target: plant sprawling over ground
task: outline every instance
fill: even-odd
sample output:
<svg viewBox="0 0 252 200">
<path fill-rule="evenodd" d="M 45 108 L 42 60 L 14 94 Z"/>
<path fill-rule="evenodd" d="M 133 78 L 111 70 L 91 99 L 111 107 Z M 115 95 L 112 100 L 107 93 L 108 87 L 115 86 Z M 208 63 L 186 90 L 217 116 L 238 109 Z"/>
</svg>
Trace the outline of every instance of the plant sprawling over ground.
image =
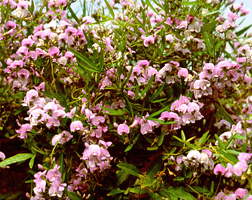
<svg viewBox="0 0 252 200">
<path fill-rule="evenodd" d="M 252 117 L 251 71 L 252 61 L 252 48 L 248 40 L 252 35 L 247 33 L 250 26 L 240 29 L 237 20 L 248 14 L 249 10 L 231 0 L 171 0 L 111 1 L 93 2 L 81 1 L 78 12 L 73 11 L 72 0 L 44 0 L 39 2 L 20 0 L 3 0 L 0 4 L 0 73 L 0 95 L 1 111 L 0 124 L 1 138 L 11 139 L 18 138 L 27 151 L 7 158 L 5 149 L 0 149 L 2 172 L 12 164 L 24 162 L 29 168 L 26 183 L 31 185 L 31 190 L 26 193 L 27 198 L 34 200 L 53 199 L 79 200 L 84 199 L 222 199 L 252 199 L 252 154 L 251 149 Z"/>
</svg>

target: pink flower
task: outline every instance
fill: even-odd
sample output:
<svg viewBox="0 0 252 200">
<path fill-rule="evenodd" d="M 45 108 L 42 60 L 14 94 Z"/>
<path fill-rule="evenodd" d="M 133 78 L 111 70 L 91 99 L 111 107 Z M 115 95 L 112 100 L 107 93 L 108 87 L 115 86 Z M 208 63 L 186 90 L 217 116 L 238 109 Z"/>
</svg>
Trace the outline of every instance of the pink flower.
<svg viewBox="0 0 252 200">
<path fill-rule="evenodd" d="M 44 111 L 47 112 L 52 112 L 57 110 L 57 105 L 53 102 L 48 102 L 44 107 Z"/>
<path fill-rule="evenodd" d="M 90 159 L 91 156 L 100 156 L 101 153 L 100 148 L 98 145 L 93 145 L 95 144 L 88 145 L 86 142 L 85 145 L 87 148 L 84 150 L 83 155 L 81 159 L 85 160 Z"/>
<path fill-rule="evenodd" d="M 21 46 L 16 53 L 19 55 L 20 55 L 24 56 L 28 54 L 28 48 L 25 46 Z"/>
<path fill-rule="evenodd" d="M 250 153 L 246 153 L 242 152 L 238 155 L 238 159 L 240 162 L 244 162 L 245 163 L 251 158 L 252 154 Z"/>
<path fill-rule="evenodd" d="M 55 127 L 60 126 L 60 121 L 56 118 L 53 117 L 49 117 L 46 124 L 47 128 L 51 128 L 52 126 Z"/>
<path fill-rule="evenodd" d="M 247 189 L 239 188 L 237 190 L 236 188 L 235 194 L 236 198 L 242 199 L 248 194 L 248 190 Z"/>
<path fill-rule="evenodd" d="M 0 151 L 0 159 L 3 160 L 5 159 L 5 154 L 4 153 Z"/>
<path fill-rule="evenodd" d="M 124 124 L 120 124 L 117 129 L 118 134 L 121 135 L 125 133 L 128 134 L 130 130 L 129 129 L 128 125 Z"/>
<path fill-rule="evenodd" d="M 154 38 L 151 34 L 151 36 L 146 37 L 144 41 L 144 46 L 148 47 L 150 44 L 150 43 L 154 44 Z"/>
<path fill-rule="evenodd" d="M 92 117 L 92 121 L 93 125 L 97 126 L 98 125 L 101 123 L 104 123 L 105 122 L 105 118 L 102 116 L 97 116 L 93 118 Z"/>
<path fill-rule="evenodd" d="M 150 62 L 147 60 L 140 60 L 137 65 L 138 67 L 148 67 Z M 140 69 L 141 69 L 142 68 L 140 68 Z"/>
<path fill-rule="evenodd" d="M 181 77 L 186 78 L 188 77 L 188 70 L 185 68 L 180 68 L 178 72 L 178 77 L 181 78 Z"/>
<path fill-rule="evenodd" d="M 201 156 L 200 152 L 197 150 L 191 150 L 187 155 L 187 159 L 189 160 L 193 160 L 194 159 L 198 161 L 200 160 Z"/>
<path fill-rule="evenodd" d="M 59 49 L 56 47 L 51 47 L 48 51 L 48 52 L 51 58 L 52 57 L 53 58 L 58 56 L 59 54 Z"/>
<path fill-rule="evenodd" d="M 81 121 L 74 121 L 70 124 L 70 128 L 71 132 L 73 132 L 77 130 L 82 130 L 83 129 L 83 125 Z"/>
<path fill-rule="evenodd" d="M 46 174 L 46 179 L 52 182 L 53 181 L 58 178 L 61 178 L 61 173 L 59 171 L 60 166 L 59 166 L 56 164 L 54 168 L 48 171 L 47 176 Z"/>
<path fill-rule="evenodd" d="M 22 69 L 18 71 L 18 76 L 23 79 L 28 78 L 30 73 L 29 72 L 29 71 L 25 69 Z"/>
<path fill-rule="evenodd" d="M 226 171 L 225 167 L 221 164 L 217 164 L 214 169 L 214 173 L 216 176 L 219 172 L 222 176 Z"/>
<path fill-rule="evenodd" d="M 240 162 L 236 163 L 233 167 L 233 172 L 236 176 L 240 176 L 243 174 L 241 173 L 247 171 L 248 165 L 246 163 L 242 162 Z"/>
<path fill-rule="evenodd" d="M 233 167 L 231 163 L 227 163 L 226 171 L 225 176 L 226 177 L 228 178 L 232 176 L 233 172 Z"/>
<path fill-rule="evenodd" d="M 228 15 L 228 17 L 230 21 L 234 21 L 240 17 L 241 16 L 234 14 L 236 13 L 229 12 Z"/>
<path fill-rule="evenodd" d="M 15 131 L 21 135 L 17 136 L 21 138 L 22 139 L 28 138 L 27 137 L 27 132 L 30 132 L 32 128 L 30 124 L 26 123 L 28 124 L 24 124 L 20 126 L 22 127 L 18 130 Z"/>
</svg>

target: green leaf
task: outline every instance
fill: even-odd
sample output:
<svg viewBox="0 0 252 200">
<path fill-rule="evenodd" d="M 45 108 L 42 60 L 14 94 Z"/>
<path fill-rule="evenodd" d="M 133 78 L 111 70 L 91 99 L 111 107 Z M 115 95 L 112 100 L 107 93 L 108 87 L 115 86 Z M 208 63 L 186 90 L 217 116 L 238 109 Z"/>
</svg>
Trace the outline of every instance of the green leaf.
<svg viewBox="0 0 252 200">
<path fill-rule="evenodd" d="M 80 22 L 76 15 L 72 9 L 70 5 L 71 4 L 67 4 L 67 7 L 70 12 L 72 16 L 79 25 L 80 23 Z"/>
<path fill-rule="evenodd" d="M 162 200 L 163 199 L 158 193 L 150 192 L 149 195 L 152 200 Z"/>
<path fill-rule="evenodd" d="M 216 11 L 209 12 L 203 15 L 204 16 L 213 15 L 211 14 L 219 13 L 221 11 L 219 10 L 214 10 Z"/>
<path fill-rule="evenodd" d="M 217 134 L 214 135 L 216 139 L 218 142 L 219 146 L 223 149 L 225 149 L 225 145 L 224 144 L 219 138 Z"/>
<path fill-rule="evenodd" d="M 110 113 L 105 112 L 106 114 L 111 115 L 118 115 L 116 116 L 124 115 L 124 112 L 120 110 L 115 110 L 103 107 L 101 107 L 102 109 L 109 112 Z"/>
<path fill-rule="evenodd" d="M 91 67 L 95 68 L 91 70 L 95 71 L 99 72 L 99 70 L 97 70 L 97 68 L 95 64 L 91 61 L 84 55 L 78 52 L 71 48 L 67 47 L 67 51 L 68 50 L 71 52 L 78 58 L 85 63 L 90 67 Z"/>
<path fill-rule="evenodd" d="M 149 0 L 146 0 L 146 3 L 158 16 L 159 14 L 155 8 L 153 7 Z"/>
<path fill-rule="evenodd" d="M 208 139 L 210 136 L 211 135 L 208 136 L 209 131 L 207 131 L 207 132 L 203 134 L 203 135 L 199 140 L 198 142 L 201 146 L 205 144 L 205 143 Z"/>
<path fill-rule="evenodd" d="M 133 70 L 133 66 L 132 66 L 129 73 L 128 74 L 126 79 L 123 83 L 121 87 L 122 90 L 124 87 L 128 82 L 132 74 Z"/>
<path fill-rule="evenodd" d="M 149 165 L 146 171 L 148 173 L 148 177 L 151 179 L 154 179 L 155 177 L 155 176 L 161 168 L 162 166 L 163 168 L 163 163 L 164 163 L 161 158 L 160 156 L 159 156 L 155 158 Z"/>
<path fill-rule="evenodd" d="M 114 12 L 110 5 L 107 1 L 108 0 L 104 0 L 109 10 L 112 17 L 114 18 L 115 16 Z"/>
<path fill-rule="evenodd" d="M 163 90 L 164 87 L 166 83 L 164 82 L 152 96 L 151 99 L 152 104 L 153 102 L 159 95 Z"/>
<path fill-rule="evenodd" d="M 162 109 L 154 113 L 153 113 L 147 117 L 146 116 L 146 120 L 150 120 L 149 119 L 154 117 L 160 114 L 164 111 L 165 111 L 170 107 L 168 106 L 167 106 Z"/>
<path fill-rule="evenodd" d="M 67 194 L 68 192 L 68 197 L 72 200 L 82 200 L 82 199 L 77 193 L 68 191 Z"/>
<path fill-rule="evenodd" d="M 158 140 L 158 146 L 161 146 L 163 142 L 165 135 L 165 131 L 163 131 L 160 136 Z"/>
<path fill-rule="evenodd" d="M 116 174 L 117 178 L 117 186 L 119 186 L 121 184 L 128 178 L 129 174 L 126 170 L 123 169 L 121 170 Z"/>
<path fill-rule="evenodd" d="M 29 161 L 29 165 L 30 169 L 32 169 L 34 164 L 34 159 L 35 161 L 36 154 L 34 154 L 31 158 L 30 163 Z"/>
<path fill-rule="evenodd" d="M 184 143 L 184 141 L 176 136 L 174 134 L 173 136 L 174 138 L 183 143 Z"/>
<path fill-rule="evenodd" d="M 227 153 L 237 156 L 241 153 L 240 152 L 233 150 L 229 149 L 228 148 Z"/>
<path fill-rule="evenodd" d="M 179 1 L 177 2 L 183 5 L 196 5 L 201 3 L 197 1 L 195 2 L 183 2 Z"/>
<path fill-rule="evenodd" d="M 145 88 L 141 93 L 141 97 L 142 96 L 148 92 L 152 84 L 152 82 L 154 79 L 154 75 L 152 75 L 148 83 Z"/>
<path fill-rule="evenodd" d="M 141 172 L 137 167 L 131 164 L 125 163 L 121 163 L 117 165 L 118 167 L 124 170 L 130 174 L 134 176 L 137 176 L 138 177 Z"/>
<path fill-rule="evenodd" d="M 181 130 L 181 136 L 183 141 L 185 142 L 186 140 L 186 138 L 183 130 Z"/>
<path fill-rule="evenodd" d="M 238 161 L 238 159 L 232 155 L 231 155 L 227 153 L 223 150 L 219 149 L 218 152 L 224 156 L 226 158 L 234 163 L 237 163 Z"/>
<path fill-rule="evenodd" d="M 201 28 L 201 32 L 204 32 L 209 31 L 215 28 L 218 23 L 218 21 L 214 21 L 214 22 L 204 24 Z"/>
<path fill-rule="evenodd" d="M 133 140 L 132 143 L 133 144 L 131 144 L 123 151 L 126 152 L 132 149 L 134 145 L 137 141 L 140 135 L 140 131 Z"/>
<path fill-rule="evenodd" d="M 182 181 L 186 178 L 182 177 L 176 177 L 172 180 L 177 181 Z"/>
<path fill-rule="evenodd" d="M 211 183 L 211 186 L 210 191 L 213 195 L 214 193 L 214 186 L 215 184 L 213 180 Z"/>
<path fill-rule="evenodd" d="M 235 137 L 237 134 L 236 132 L 235 134 L 231 136 L 231 139 L 230 137 L 228 141 L 225 145 L 225 149 L 228 149 L 232 144 L 235 139 Z"/>
<path fill-rule="evenodd" d="M 59 159 L 59 163 L 60 169 L 59 170 L 61 174 L 62 175 L 63 175 L 64 169 L 64 156 L 62 152 L 60 152 Z M 64 180 L 63 179 L 63 181 L 64 181 Z"/>
<path fill-rule="evenodd" d="M 147 150 L 152 151 L 159 149 L 158 148 L 158 146 L 154 145 L 156 146 L 148 147 Z"/>
<path fill-rule="evenodd" d="M 32 157 L 33 157 L 34 154 L 28 153 L 21 153 L 23 154 L 18 154 L 6 159 L 1 162 L 0 163 L 0 167 L 1 167 L 15 163 L 24 161 Z"/>
<path fill-rule="evenodd" d="M 192 195 L 184 190 L 184 189 L 180 187 L 174 188 L 171 186 L 167 189 L 168 192 L 172 194 L 172 195 L 181 199 L 190 200 L 196 200 L 196 198 Z"/>
<path fill-rule="evenodd" d="M 112 190 L 106 195 L 109 196 L 113 196 L 117 194 L 123 193 L 125 190 L 121 190 L 120 188 L 116 188 Z"/>
<path fill-rule="evenodd" d="M 241 30 L 236 32 L 235 33 L 237 37 L 243 34 L 244 33 L 252 27 L 252 24 L 249 25 L 245 27 Z"/>
</svg>

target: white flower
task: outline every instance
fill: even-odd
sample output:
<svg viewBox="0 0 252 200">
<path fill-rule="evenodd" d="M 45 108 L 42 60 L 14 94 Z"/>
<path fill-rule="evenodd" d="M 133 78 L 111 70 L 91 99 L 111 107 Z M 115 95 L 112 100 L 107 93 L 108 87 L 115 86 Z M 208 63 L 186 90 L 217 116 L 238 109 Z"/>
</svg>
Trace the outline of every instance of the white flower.
<svg viewBox="0 0 252 200">
<path fill-rule="evenodd" d="M 14 16 L 18 17 L 19 18 L 23 18 L 27 16 L 28 12 L 29 11 L 19 8 L 17 8 L 14 12 Z"/>
</svg>

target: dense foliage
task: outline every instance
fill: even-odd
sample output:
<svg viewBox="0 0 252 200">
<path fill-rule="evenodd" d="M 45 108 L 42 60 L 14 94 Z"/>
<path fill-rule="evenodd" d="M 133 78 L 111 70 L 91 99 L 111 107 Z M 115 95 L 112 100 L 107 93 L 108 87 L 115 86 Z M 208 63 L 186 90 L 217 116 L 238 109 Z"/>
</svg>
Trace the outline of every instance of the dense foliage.
<svg viewBox="0 0 252 200">
<path fill-rule="evenodd" d="M 17 0 L 3 0 L 0 4 L 0 19 L 1 23 L 0 36 L 0 93 L 1 113 L 0 122 L 1 138 L 20 138 L 26 151 L 5 159 L 5 149 L 0 149 L 1 171 L 15 163 L 25 163 L 29 169 L 26 183 L 31 185 L 31 190 L 26 193 L 27 198 L 34 200 L 51 199 L 187 199 L 252 199 L 251 167 L 252 159 L 251 144 L 252 122 L 251 117 L 252 109 L 251 82 L 252 50 L 248 39 L 252 36 L 246 32 L 251 26 L 236 30 L 239 26 L 235 21 L 248 14 L 249 10 L 231 0 L 208 0 L 204 1 L 170 0 L 163 1 L 155 0 L 96 2 L 81 1 L 78 13 L 72 10 L 71 0 L 44 0 L 40 2 Z M 226 17 L 223 10 L 228 10 Z"/>
</svg>

